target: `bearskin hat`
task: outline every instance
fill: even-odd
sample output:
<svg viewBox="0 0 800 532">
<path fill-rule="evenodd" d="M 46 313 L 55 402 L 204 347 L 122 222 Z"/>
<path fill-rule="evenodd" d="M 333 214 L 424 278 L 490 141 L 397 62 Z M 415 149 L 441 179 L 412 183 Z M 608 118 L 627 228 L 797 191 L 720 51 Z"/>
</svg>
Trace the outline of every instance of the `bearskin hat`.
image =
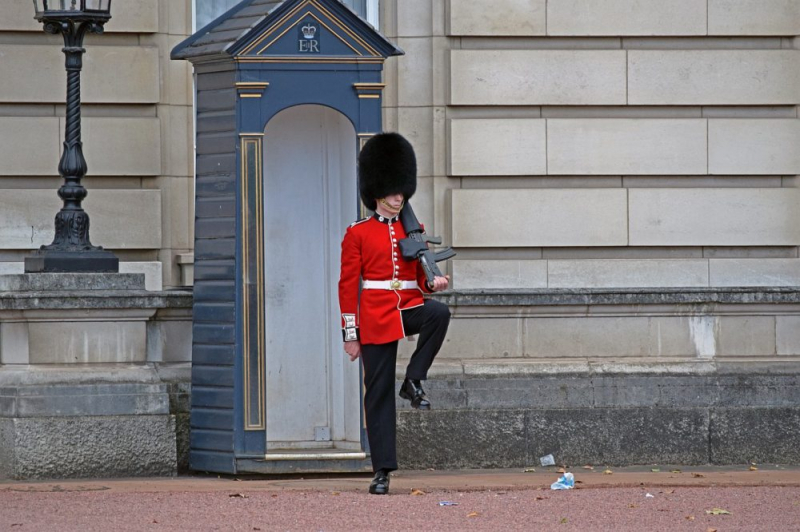
<svg viewBox="0 0 800 532">
<path fill-rule="evenodd" d="M 397 193 L 402 194 L 407 202 L 416 191 L 417 172 L 416 159 L 413 147 L 404 137 L 397 133 L 390 133 L 374 135 L 364 146 L 358 158 L 359 166 L 358 172 L 359 180 L 359 190 L 362 201 L 367 208 L 374 211 L 376 207 L 376 200 Z"/>
</svg>

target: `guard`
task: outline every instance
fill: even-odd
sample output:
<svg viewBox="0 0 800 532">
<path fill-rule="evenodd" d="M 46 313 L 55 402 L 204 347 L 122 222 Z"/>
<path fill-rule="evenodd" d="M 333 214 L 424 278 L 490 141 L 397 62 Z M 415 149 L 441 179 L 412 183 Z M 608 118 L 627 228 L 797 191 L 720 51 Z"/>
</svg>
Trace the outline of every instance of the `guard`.
<svg viewBox="0 0 800 532">
<path fill-rule="evenodd" d="M 395 133 L 384 133 L 375 136 L 365 144 L 359 157 L 359 185 L 362 202 L 376 214 L 352 224 L 347 230 L 342 243 L 339 295 L 345 351 L 353 362 L 360 357 L 363 363 L 365 391 L 364 404 L 374 477 L 369 489 L 371 494 L 387 494 L 389 489 L 389 473 L 397 469 L 396 440 L 395 370 L 398 341 L 406 336 L 419 334 L 417 347 L 409 362 L 399 395 L 417 409 L 428 410 L 431 406 L 421 385 L 443 342 L 449 325 L 450 313 L 446 305 L 436 301 L 423 299 L 423 294 L 448 289 L 449 276 L 437 276 L 429 282 L 419 262 L 403 259 L 398 243 L 408 236 L 399 218 L 404 205 L 416 191 L 416 160 L 413 148 L 405 138 Z"/>
</svg>

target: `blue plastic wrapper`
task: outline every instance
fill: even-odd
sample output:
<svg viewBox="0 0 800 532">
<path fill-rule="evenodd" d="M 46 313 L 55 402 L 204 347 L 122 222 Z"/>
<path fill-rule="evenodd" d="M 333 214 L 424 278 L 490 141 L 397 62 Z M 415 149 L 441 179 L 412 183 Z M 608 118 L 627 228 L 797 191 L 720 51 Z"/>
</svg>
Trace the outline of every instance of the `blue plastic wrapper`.
<svg viewBox="0 0 800 532">
<path fill-rule="evenodd" d="M 439 504 L 439 506 L 458 506 L 459 504 L 458 502 L 448 501 L 440 501 Z"/>
<path fill-rule="evenodd" d="M 571 473 L 566 473 L 555 482 L 551 486 L 551 490 L 565 490 L 574 488 L 574 475 Z"/>
</svg>

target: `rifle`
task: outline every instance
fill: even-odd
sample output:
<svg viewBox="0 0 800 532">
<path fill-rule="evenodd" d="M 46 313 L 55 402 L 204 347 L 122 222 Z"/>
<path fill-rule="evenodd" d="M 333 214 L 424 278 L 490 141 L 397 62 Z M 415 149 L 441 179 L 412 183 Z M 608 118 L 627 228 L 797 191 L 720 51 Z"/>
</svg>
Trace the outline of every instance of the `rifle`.
<svg viewBox="0 0 800 532">
<path fill-rule="evenodd" d="M 429 286 L 433 286 L 434 277 L 443 276 L 436 263 L 454 257 L 457 253 L 449 247 L 435 253 L 428 249 L 427 243 L 438 245 L 442 244 L 442 237 L 430 237 L 424 233 L 409 203 L 406 203 L 400 214 L 400 221 L 408 237 L 399 242 L 399 247 L 404 260 L 418 260 L 423 269 Z"/>
</svg>

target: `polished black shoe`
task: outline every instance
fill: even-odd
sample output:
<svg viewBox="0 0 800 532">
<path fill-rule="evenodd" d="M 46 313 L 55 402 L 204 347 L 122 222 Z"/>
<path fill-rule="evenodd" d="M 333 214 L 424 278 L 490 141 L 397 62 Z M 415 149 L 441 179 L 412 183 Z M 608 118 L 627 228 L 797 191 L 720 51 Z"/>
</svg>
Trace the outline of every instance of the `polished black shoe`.
<svg viewBox="0 0 800 532">
<path fill-rule="evenodd" d="M 390 481 L 389 472 L 383 470 L 379 470 L 375 475 L 370 485 L 369 489 L 369 493 L 372 494 L 383 495 L 388 494 Z"/>
<path fill-rule="evenodd" d="M 411 401 L 411 406 L 416 409 L 423 410 L 430 410 L 431 404 L 427 398 L 419 380 L 411 380 L 406 377 L 399 391 L 399 396 L 404 399 Z"/>
</svg>

